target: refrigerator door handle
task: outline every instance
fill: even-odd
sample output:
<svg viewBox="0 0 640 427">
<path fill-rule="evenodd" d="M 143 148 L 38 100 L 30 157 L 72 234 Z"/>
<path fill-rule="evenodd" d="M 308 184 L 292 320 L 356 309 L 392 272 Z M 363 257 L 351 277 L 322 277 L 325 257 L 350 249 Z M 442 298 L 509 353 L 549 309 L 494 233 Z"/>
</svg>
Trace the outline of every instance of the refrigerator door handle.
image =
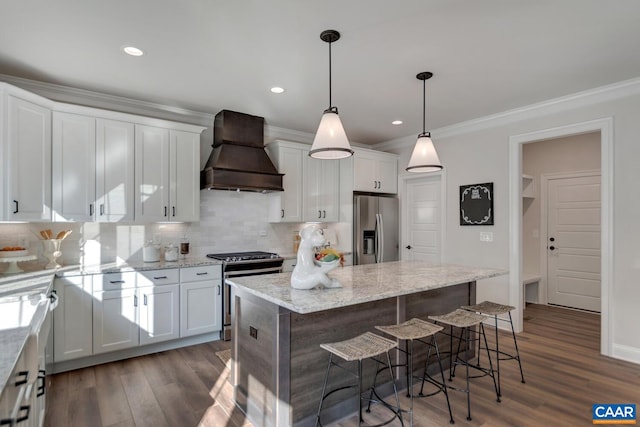
<svg viewBox="0 0 640 427">
<path fill-rule="evenodd" d="M 382 262 L 383 248 L 383 243 L 382 239 L 383 239 L 382 227 L 381 214 L 376 213 L 375 216 L 376 223 L 375 224 L 375 262 L 378 263 Z"/>
<path fill-rule="evenodd" d="M 384 262 L 385 258 L 384 257 L 385 237 L 384 228 L 384 223 L 382 214 L 378 214 L 379 222 L 379 226 L 378 228 L 380 237 L 379 238 L 380 245 L 379 252 L 379 261 L 377 262 Z"/>
</svg>

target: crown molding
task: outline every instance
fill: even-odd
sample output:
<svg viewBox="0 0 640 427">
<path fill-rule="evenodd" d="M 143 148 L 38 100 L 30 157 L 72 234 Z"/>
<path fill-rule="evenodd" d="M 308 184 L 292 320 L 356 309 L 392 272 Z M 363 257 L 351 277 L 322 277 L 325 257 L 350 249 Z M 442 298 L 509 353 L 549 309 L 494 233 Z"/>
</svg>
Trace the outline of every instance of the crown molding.
<svg viewBox="0 0 640 427">
<path fill-rule="evenodd" d="M 112 110 L 138 115 L 149 116 L 168 120 L 185 122 L 205 126 L 213 126 L 214 114 L 185 109 L 180 107 L 172 106 L 101 93 L 93 91 L 55 84 L 37 81 L 8 75 L 0 74 L 0 80 L 54 101 L 82 105 L 90 107 Z"/>
<path fill-rule="evenodd" d="M 315 135 L 307 132 L 298 131 L 269 125 L 267 124 L 265 131 L 265 144 L 274 140 L 285 140 L 287 141 L 304 143 L 310 145 L 312 144 L 313 139 Z"/>
<path fill-rule="evenodd" d="M 516 122 L 583 107 L 640 94 L 640 78 L 631 79 L 603 86 L 514 109 L 432 130 L 431 135 L 434 140 L 455 136 L 506 125 Z M 409 147 L 415 142 L 413 136 L 406 136 L 374 145 L 374 148 L 379 150 L 402 149 Z"/>
</svg>

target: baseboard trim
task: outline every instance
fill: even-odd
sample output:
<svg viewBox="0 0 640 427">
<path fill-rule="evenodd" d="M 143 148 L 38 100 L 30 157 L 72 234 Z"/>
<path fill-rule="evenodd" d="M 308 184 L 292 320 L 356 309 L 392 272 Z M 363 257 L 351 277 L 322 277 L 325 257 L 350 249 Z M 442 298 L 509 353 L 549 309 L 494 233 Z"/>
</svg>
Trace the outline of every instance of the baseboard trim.
<svg viewBox="0 0 640 427">
<path fill-rule="evenodd" d="M 614 343 L 612 346 L 612 353 L 611 357 L 622 360 L 638 364 L 640 364 L 640 348 L 623 345 Z"/>
<path fill-rule="evenodd" d="M 220 340 L 220 332 L 215 332 L 169 341 L 117 351 L 95 355 L 77 359 L 59 362 L 55 362 L 49 367 L 47 367 L 47 373 L 55 374 L 68 371 L 116 361 L 184 347 Z"/>
</svg>

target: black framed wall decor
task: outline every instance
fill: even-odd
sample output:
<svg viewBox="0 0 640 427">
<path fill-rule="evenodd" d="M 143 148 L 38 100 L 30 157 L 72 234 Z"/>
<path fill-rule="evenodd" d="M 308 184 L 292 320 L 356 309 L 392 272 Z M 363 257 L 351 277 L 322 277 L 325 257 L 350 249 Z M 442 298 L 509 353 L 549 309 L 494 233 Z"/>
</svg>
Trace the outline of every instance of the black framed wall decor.
<svg viewBox="0 0 640 427">
<path fill-rule="evenodd" d="M 493 183 L 484 183 L 482 184 L 464 185 L 460 187 L 460 225 L 494 225 L 493 196 Z"/>
</svg>

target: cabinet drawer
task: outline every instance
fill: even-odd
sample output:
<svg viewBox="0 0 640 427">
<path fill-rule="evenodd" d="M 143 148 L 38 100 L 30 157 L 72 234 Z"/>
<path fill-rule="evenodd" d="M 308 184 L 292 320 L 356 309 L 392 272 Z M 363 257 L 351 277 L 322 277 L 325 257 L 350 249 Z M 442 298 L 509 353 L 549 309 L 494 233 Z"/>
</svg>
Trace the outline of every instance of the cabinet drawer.
<svg viewBox="0 0 640 427">
<path fill-rule="evenodd" d="M 94 280 L 94 291 L 111 290 L 117 290 L 131 288 L 135 288 L 136 284 L 136 272 L 116 272 L 112 273 L 108 273 L 102 274 L 102 280 Z"/>
<path fill-rule="evenodd" d="M 179 270 L 176 268 L 172 269 L 147 270 L 138 272 L 137 283 L 137 287 L 148 286 L 152 285 L 159 286 L 157 285 L 176 284 L 179 282 Z"/>
<path fill-rule="evenodd" d="M 222 278 L 222 269 L 221 265 L 211 265 L 207 266 L 195 267 L 180 268 L 180 282 L 190 282 L 220 279 Z"/>
</svg>

